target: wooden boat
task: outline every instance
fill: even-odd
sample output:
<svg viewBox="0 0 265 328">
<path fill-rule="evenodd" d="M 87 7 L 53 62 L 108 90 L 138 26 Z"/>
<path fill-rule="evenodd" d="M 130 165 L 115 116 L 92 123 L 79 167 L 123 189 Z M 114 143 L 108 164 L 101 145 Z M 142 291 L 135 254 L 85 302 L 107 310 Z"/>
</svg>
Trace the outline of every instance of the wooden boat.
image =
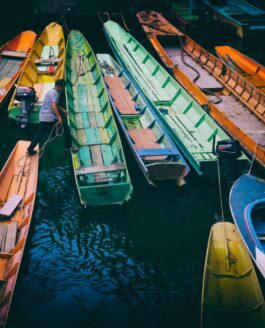
<svg viewBox="0 0 265 328">
<path fill-rule="evenodd" d="M 242 38 L 255 34 L 258 32 L 265 32 L 265 11 L 256 7 L 245 1 L 241 0 L 234 1 L 232 0 L 205 0 L 205 2 L 208 7 L 219 19 L 223 23 L 228 24 L 235 28 L 238 36 Z"/>
<path fill-rule="evenodd" d="M 183 178 L 188 174 L 189 168 L 176 146 L 163 127 L 149 105 L 141 94 L 140 94 L 136 85 L 128 76 L 111 56 L 107 54 L 98 54 L 97 59 L 101 69 L 108 91 L 114 113 L 129 146 L 138 164 L 147 180 L 150 184 L 154 185 L 157 180 L 175 180 L 179 186 L 184 184 Z"/>
<path fill-rule="evenodd" d="M 35 89 L 38 100 L 34 105 L 34 107 L 30 113 L 29 122 L 32 123 L 39 123 L 39 111 L 47 91 L 53 88 L 56 80 L 64 77 L 65 40 L 62 26 L 52 21 L 44 30 L 33 47 L 26 64 L 22 72 L 17 84 L 18 87 L 23 86 L 31 87 Z M 16 100 L 16 92 L 15 90 L 9 106 L 9 117 L 18 121 L 20 120 L 21 112 L 21 102 Z"/>
<path fill-rule="evenodd" d="M 25 64 L 29 53 L 33 46 L 36 38 L 36 34 L 32 31 L 23 31 L 13 39 L 4 44 L 0 49 L 0 106 L 11 89 L 17 79 Z"/>
<path fill-rule="evenodd" d="M 252 257 L 264 278 L 265 278 L 265 180 L 259 178 L 251 175 L 242 175 L 234 184 L 230 192 L 230 200 L 229 198 L 231 212 L 234 220 L 243 239 Z"/>
<path fill-rule="evenodd" d="M 209 238 L 205 262 L 203 281 L 201 308 L 201 328 L 224 327 L 230 328 L 239 327 L 249 327 L 262 328 L 265 324 L 265 307 L 264 300 L 254 268 L 249 255 L 243 242 L 234 224 L 227 222 L 219 222 L 212 226 Z"/>
<path fill-rule="evenodd" d="M 192 96 L 233 138 L 238 140 L 242 146 L 252 157 L 255 152 L 255 158 L 261 165 L 265 166 L 265 137 L 264 133 L 265 103 L 265 98 L 263 94 L 234 72 L 223 62 L 211 54 L 196 43 L 189 37 L 181 32 L 172 25 L 162 16 L 156 12 L 140 12 L 136 15 L 141 24 L 151 43 L 165 65 L 179 83 L 183 85 Z"/>
<path fill-rule="evenodd" d="M 254 60 L 229 46 L 219 46 L 215 48 L 217 54 L 229 67 L 235 71 L 252 85 L 259 90 L 265 94 L 265 67 L 260 64 Z"/>
<path fill-rule="evenodd" d="M 26 155 L 28 147 L 30 143 L 26 141 L 19 141 L 10 156 L 0 174 L 0 216 L 1 220 L 0 225 L 0 239 L 1 243 L 0 258 L 0 277 L 1 281 L 0 294 L 0 327 L 5 327 L 6 325 L 11 304 L 26 242 L 32 217 L 36 193 L 38 174 L 38 154 L 31 156 Z"/>
<path fill-rule="evenodd" d="M 198 174 L 210 177 L 216 177 L 217 157 L 213 152 L 213 146 L 214 140 L 221 141 L 229 139 L 228 136 L 198 104 L 156 61 L 146 50 L 142 45 L 133 38 L 130 34 L 126 32 L 116 23 L 110 20 L 103 25 L 105 32 L 113 52 L 123 68 L 128 71 L 129 76 L 138 84 L 149 103 L 176 144 L 189 161 Z M 248 160 L 243 155 L 235 164 L 239 167 L 248 165 Z"/>
<path fill-rule="evenodd" d="M 66 54 L 66 94 L 68 113 L 68 118 L 74 145 L 80 148 L 78 154 L 72 154 L 72 158 L 76 183 L 80 198 L 81 203 L 84 205 L 95 206 L 117 204 L 121 204 L 130 198 L 132 191 L 132 187 L 119 135 L 108 97 L 104 82 L 94 54 L 90 46 L 82 34 L 78 31 L 71 31 L 68 38 Z"/>
</svg>

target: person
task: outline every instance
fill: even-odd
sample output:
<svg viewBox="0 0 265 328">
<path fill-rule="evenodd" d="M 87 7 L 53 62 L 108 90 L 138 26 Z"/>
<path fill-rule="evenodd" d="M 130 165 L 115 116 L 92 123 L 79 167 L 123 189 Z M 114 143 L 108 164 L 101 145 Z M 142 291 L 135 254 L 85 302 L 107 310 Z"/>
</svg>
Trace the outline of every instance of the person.
<svg viewBox="0 0 265 328">
<path fill-rule="evenodd" d="M 60 97 L 64 91 L 65 87 L 65 79 L 60 79 L 55 82 L 55 87 L 48 91 L 45 96 L 44 101 L 41 108 L 39 117 L 40 123 L 39 128 L 27 150 L 29 155 L 33 155 L 38 152 L 34 149 L 39 142 L 47 135 L 51 132 L 54 127 L 56 123 L 62 124 L 64 129 L 65 145 L 65 149 L 70 151 L 77 152 L 78 150 L 77 148 L 72 146 L 72 139 L 69 127 L 65 119 L 64 121 L 62 117 L 67 117 L 68 113 L 66 109 L 59 105 Z"/>
</svg>

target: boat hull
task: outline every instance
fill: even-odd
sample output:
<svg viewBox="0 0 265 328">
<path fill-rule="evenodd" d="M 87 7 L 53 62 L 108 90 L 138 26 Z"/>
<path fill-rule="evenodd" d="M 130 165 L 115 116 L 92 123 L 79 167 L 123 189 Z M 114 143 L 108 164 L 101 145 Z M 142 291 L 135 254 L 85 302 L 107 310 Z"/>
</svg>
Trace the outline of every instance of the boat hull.
<svg viewBox="0 0 265 328">
<path fill-rule="evenodd" d="M 150 106 L 141 94 L 139 89 L 126 73 L 110 55 L 104 54 L 98 54 L 97 58 L 105 81 L 109 96 L 116 119 L 125 138 L 138 164 L 150 185 L 155 185 L 156 181 L 163 180 L 174 180 L 180 186 L 184 184 L 184 177 L 189 173 L 189 167 L 173 142 L 155 115 Z M 155 147 L 154 151 L 158 154 L 154 156 L 141 156 L 138 152 L 150 151 L 150 147 Z M 165 148 L 169 153 L 167 156 L 159 156 L 159 152 L 165 151 Z M 137 111 L 134 109 L 137 107 Z M 173 155 L 170 155 L 171 151 Z"/>
<path fill-rule="evenodd" d="M 79 153 L 72 153 L 72 159 L 76 184 L 82 206 L 101 206 L 117 204 L 120 205 L 129 199 L 133 189 L 131 183 L 119 135 L 102 77 L 94 54 L 90 46 L 82 34 L 77 31 L 71 31 L 68 39 L 66 55 L 66 96 L 68 112 L 68 120 L 73 140 L 74 145 L 79 148 Z"/>
<path fill-rule="evenodd" d="M 0 48 L 0 54 L 4 55 L 4 52 L 9 52 L 10 56 L 5 57 L 1 57 L 0 64 L 0 74 L 2 77 L 4 73 L 4 78 L 1 78 L 0 83 L 0 106 L 1 106 L 11 90 L 15 82 L 19 76 L 25 65 L 27 61 L 28 54 L 29 54 L 34 44 L 36 38 L 36 34 L 32 31 L 24 31 L 17 36 L 12 40 L 8 42 Z M 16 57 L 20 55 L 21 57 Z"/>
<path fill-rule="evenodd" d="M 65 41 L 62 26 L 56 23 L 50 23 L 44 30 L 33 47 L 30 53 L 26 64 L 17 83 L 17 86 L 25 86 L 34 88 L 38 99 L 29 115 L 29 123 L 35 124 L 39 123 L 39 112 L 44 100 L 46 94 L 52 87 L 53 89 L 56 80 L 64 78 Z M 15 90 L 9 105 L 9 117 L 19 122 L 22 109 L 21 106 L 21 102 L 17 101 L 15 98 L 16 91 Z"/>
<path fill-rule="evenodd" d="M 257 205 L 265 205 L 265 180 L 259 178 L 251 175 L 242 175 L 234 184 L 230 192 L 229 202 L 231 211 L 233 218 L 244 241 L 249 251 L 249 252 L 264 278 L 265 278 L 265 255 L 263 242 L 259 238 L 255 229 L 256 222 L 253 222 L 252 213 L 253 208 Z"/>
<path fill-rule="evenodd" d="M 36 194 L 38 174 L 38 154 L 31 156 L 26 155 L 28 147 L 30 143 L 26 141 L 19 141 L 10 156 L 0 174 L 0 184 L 1 214 L 6 203 L 10 202 L 10 198 L 15 195 L 21 197 L 20 205 L 14 208 L 13 212 L 7 217 L 1 216 L 1 238 L 3 238 L 3 231 L 6 231 L 6 244 L 5 249 L 1 244 L 0 261 L 0 273 L 1 277 L 0 300 L 0 327 L 6 327 L 8 316 L 18 276 L 27 239 L 32 218 Z M 9 243 L 8 249 L 6 249 L 7 245 L 7 239 Z"/>
<path fill-rule="evenodd" d="M 217 166 L 217 159 L 212 150 L 212 146 L 213 136 L 216 135 L 217 140 L 224 140 L 230 138 L 225 133 L 195 101 L 191 97 L 154 59 L 132 36 L 124 31 L 119 25 L 110 21 L 104 24 L 104 30 L 111 47 L 116 57 L 122 66 L 133 80 L 141 87 L 142 92 L 149 103 L 173 140 L 189 161 L 198 174 L 207 176 L 213 172 Z M 247 157 L 242 156 L 242 159 L 248 163 Z M 207 170 L 202 171 L 202 166 L 207 166 Z M 208 170 L 209 164 L 212 170 Z"/>
<path fill-rule="evenodd" d="M 264 327 L 265 321 L 265 306 L 263 297 L 253 265 L 243 242 L 234 224 L 227 222 L 220 222 L 213 225 L 210 233 L 205 262 L 203 281 L 201 311 L 201 328 L 212 327 L 224 327 L 224 322 L 226 327 L 230 328 L 235 327 Z"/>
</svg>

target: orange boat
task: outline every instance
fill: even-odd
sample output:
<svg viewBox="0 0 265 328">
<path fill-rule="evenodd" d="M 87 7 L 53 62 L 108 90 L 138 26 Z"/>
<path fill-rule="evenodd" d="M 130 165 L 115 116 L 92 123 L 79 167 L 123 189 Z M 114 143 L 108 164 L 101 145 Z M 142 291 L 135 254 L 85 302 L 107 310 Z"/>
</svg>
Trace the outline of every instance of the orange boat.
<svg viewBox="0 0 265 328">
<path fill-rule="evenodd" d="M 26 31 L 22 32 L 12 40 L 3 45 L 0 49 L 0 105 L 5 98 L 15 82 L 23 68 L 26 62 L 28 55 L 32 48 L 34 44 L 36 38 L 36 34 L 32 31 Z"/>
<path fill-rule="evenodd" d="M 165 65 L 172 73 L 176 80 L 186 88 L 186 89 L 193 97 L 233 138 L 238 140 L 246 151 L 258 161 L 261 165 L 265 167 L 265 137 L 264 130 L 265 108 L 265 95 L 256 88 L 251 85 L 222 61 L 208 52 L 199 45 L 168 22 L 163 16 L 156 12 L 152 11 L 150 12 L 138 12 L 137 17 L 150 41 L 156 51 Z"/>
<path fill-rule="evenodd" d="M 36 193 L 38 173 L 38 154 L 31 156 L 26 155 L 27 149 L 29 145 L 29 141 L 19 141 L 15 147 L 3 169 L 0 174 L 0 219 L 0 278 L 1 282 L 0 293 L 0 327 L 6 327 L 7 320 L 16 283 L 30 225 L 33 211 Z"/>
<path fill-rule="evenodd" d="M 229 46 L 219 46 L 215 48 L 216 52 L 219 57 L 230 67 L 256 88 L 260 90 L 261 92 L 265 93 L 265 67 L 249 57 L 245 55 L 233 48 Z"/>
</svg>

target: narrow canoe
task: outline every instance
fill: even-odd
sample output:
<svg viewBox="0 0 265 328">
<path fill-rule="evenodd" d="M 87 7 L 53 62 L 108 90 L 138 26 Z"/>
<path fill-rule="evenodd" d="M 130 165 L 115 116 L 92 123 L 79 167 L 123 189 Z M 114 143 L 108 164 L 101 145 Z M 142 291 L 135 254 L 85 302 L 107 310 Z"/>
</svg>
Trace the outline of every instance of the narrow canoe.
<svg viewBox="0 0 265 328">
<path fill-rule="evenodd" d="M 219 19 L 222 23 L 226 23 L 234 27 L 238 36 L 242 38 L 250 36 L 258 32 L 265 32 L 265 11 L 256 7 L 245 1 L 241 0 L 233 1 L 234 0 L 219 1 L 209 0 L 205 0 L 205 2 L 208 7 Z"/>
<path fill-rule="evenodd" d="M 0 106 L 11 89 L 18 77 L 26 63 L 27 58 L 34 44 L 36 38 L 36 34 L 32 31 L 23 31 L 13 39 L 3 45 L 0 49 Z"/>
<path fill-rule="evenodd" d="M 265 136 L 263 132 L 264 128 L 265 110 L 265 98 L 261 92 L 253 87 L 223 62 L 209 53 L 189 37 L 178 30 L 171 24 L 160 14 L 153 11 L 149 13 L 145 12 L 139 12 L 137 16 L 152 45 L 167 68 L 178 82 L 184 86 L 185 88 L 198 103 L 209 112 L 212 117 L 235 139 L 239 141 L 244 149 L 252 156 L 255 152 L 255 158 L 261 165 L 265 166 Z"/>
<path fill-rule="evenodd" d="M 82 34 L 78 31 L 71 31 L 68 38 L 66 54 L 66 96 L 68 112 L 68 118 L 74 145 L 80 148 L 78 154 L 72 154 L 72 158 L 76 183 L 80 198 L 82 205 L 96 206 L 117 204 L 121 204 L 130 198 L 132 191 L 132 187 L 119 135 L 108 97 L 104 82 L 94 54 L 89 44 Z"/>
<path fill-rule="evenodd" d="M 0 327 L 5 327 L 10 309 L 11 303 L 15 288 L 16 283 L 29 230 L 32 217 L 36 193 L 38 174 L 38 154 L 31 156 L 26 155 L 29 142 L 25 141 L 19 141 L 10 156 L 0 174 L 0 218 L 1 216 L 0 231 L 1 248 L 0 255 L 0 276 L 1 280 L 0 295 Z"/>
<path fill-rule="evenodd" d="M 243 239 L 252 257 L 264 278 L 265 278 L 265 180 L 259 178 L 251 175 L 242 175 L 234 184 L 230 192 L 230 200 L 229 198 L 231 212 L 234 220 Z"/>
<path fill-rule="evenodd" d="M 55 81 L 64 77 L 65 40 L 62 26 L 56 23 L 52 22 L 45 28 L 32 49 L 27 62 L 16 85 L 20 86 L 34 87 L 38 100 L 34 107 L 30 115 L 29 123 L 39 123 L 39 111 L 47 91 L 54 87 Z M 15 99 L 15 91 L 14 93 L 9 106 L 9 117 L 18 121 L 21 114 L 21 103 Z"/>
<path fill-rule="evenodd" d="M 219 222 L 212 226 L 209 238 L 205 262 L 203 281 L 201 308 L 201 328 L 224 327 L 231 328 L 240 327 L 245 328 L 249 327 L 262 328 L 265 324 L 265 307 L 264 300 L 254 268 L 246 248 L 234 224 L 227 222 Z"/>
<path fill-rule="evenodd" d="M 138 84 L 149 103 L 176 144 L 189 161 L 198 174 L 213 177 L 217 177 L 217 158 L 213 151 L 213 142 L 215 138 L 218 141 L 230 139 L 229 137 L 183 88 L 169 75 L 136 39 L 126 32 L 116 23 L 110 20 L 104 24 L 104 30 L 113 52 L 123 68 L 127 71 L 130 77 Z M 248 163 L 246 157 L 242 156 L 235 164 L 240 169 Z"/>
<path fill-rule="evenodd" d="M 265 67 L 249 57 L 245 55 L 233 48 L 229 46 L 219 46 L 215 48 L 217 54 L 224 62 L 252 85 L 256 88 L 260 90 L 261 92 L 265 93 Z"/>
<path fill-rule="evenodd" d="M 97 59 L 101 69 L 116 118 L 138 164 L 147 180 L 150 184 L 154 185 L 157 180 L 175 180 L 179 186 L 184 184 L 183 178 L 188 174 L 189 168 L 176 146 L 163 127 L 149 105 L 144 98 L 139 92 L 135 83 L 130 79 L 126 73 L 110 55 L 106 54 L 98 54 Z"/>
</svg>

